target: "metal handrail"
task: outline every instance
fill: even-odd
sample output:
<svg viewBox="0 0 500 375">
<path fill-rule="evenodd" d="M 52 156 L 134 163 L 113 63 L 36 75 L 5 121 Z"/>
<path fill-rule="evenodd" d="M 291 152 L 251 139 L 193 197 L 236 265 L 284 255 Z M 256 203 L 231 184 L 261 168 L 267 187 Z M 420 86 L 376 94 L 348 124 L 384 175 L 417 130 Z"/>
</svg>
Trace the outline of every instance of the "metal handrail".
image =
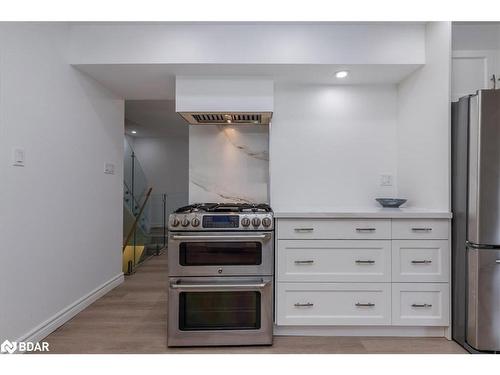
<svg viewBox="0 0 500 375">
<path fill-rule="evenodd" d="M 151 186 L 146 195 L 143 203 L 136 217 L 135 218 L 134 222 L 127 236 L 123 246 L 122 252 L 124 252 L 131 237 L 135 231 L 136 228 L 139 220 L 144 210 L 146 204 L 151 194 L 152 190 Z"/>
<path fill-rule="evenodd" d="M 167 244 L 166 239 L 166 212 L 167 196 L 166 194 L 162 194 L 162 204 L 163 202 L 162 209 L 162 217 L 163 237 L 163 248 L 165 248 Z M 159 252 L 157 252 L 157 255 L 159 255 Z"/>
</svg>

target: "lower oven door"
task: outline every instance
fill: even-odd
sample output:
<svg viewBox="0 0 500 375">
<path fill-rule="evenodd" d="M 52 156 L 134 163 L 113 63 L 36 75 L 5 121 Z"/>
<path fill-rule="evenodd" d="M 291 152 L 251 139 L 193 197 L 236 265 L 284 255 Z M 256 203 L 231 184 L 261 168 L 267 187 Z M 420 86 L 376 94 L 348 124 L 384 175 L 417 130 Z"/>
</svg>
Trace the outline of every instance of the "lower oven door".
<svg viewBox="0 0 500 375">
<path fill-rule="evenodd" d="M 168 346 L 201 346 L 244 345 L 272 345 L 273 277 L 248 278 L 240 277 L 229 277 L 209 278 L 170 278 L 168 306 Z"/>
<path fill-rule="evenodd" d="M 170 233 L 168 241 L 168 272 L 170 277 L 193 276 L 236 276 L 273 275 L 274 262 L 274 245 L 272 232 L 250 232 L 244 233 L 212 232 L 185 232 L 181 233 Z"/>
</svg>

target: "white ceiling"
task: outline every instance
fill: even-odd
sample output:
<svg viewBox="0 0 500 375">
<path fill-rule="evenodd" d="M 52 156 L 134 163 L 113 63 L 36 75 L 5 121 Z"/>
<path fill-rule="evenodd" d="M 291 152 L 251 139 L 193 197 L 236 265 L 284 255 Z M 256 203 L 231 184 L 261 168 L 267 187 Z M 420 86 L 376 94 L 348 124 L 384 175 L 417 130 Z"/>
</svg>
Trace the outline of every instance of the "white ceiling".
<svg viewBox="0 0 500 375">
<path fill-rule="evenodd" d="M 175 111 L 175 102 L 171 100 L 127 100 L 125 103 L 125 130 L 127 134 L 137 137 L 188 137 L 188 124 Z M 132 129 L 138 132 L 133 135 L 131 133 Z"/>
<path fill-rule="evenodd" d="M 180 75 L 227 76 L 254 76 L 272 78 L 276 84 L 287 83 L 341 85 L 378 84 L 393 84 L 398 83 L 421 66 L 417 64 L 367 65 L 337 65 L 325 64 L 321 65 L 299 64 L 143 64 L 83 64 L 74 66 L 89 75 L 123 98 L 131 100 L 173 100 L 175 96 L 175 76 Z M 341 80 L 335 78 L 334 73 L 339 70 L 349 70 L 350 74 L 347 79 Z"/>
</svg>

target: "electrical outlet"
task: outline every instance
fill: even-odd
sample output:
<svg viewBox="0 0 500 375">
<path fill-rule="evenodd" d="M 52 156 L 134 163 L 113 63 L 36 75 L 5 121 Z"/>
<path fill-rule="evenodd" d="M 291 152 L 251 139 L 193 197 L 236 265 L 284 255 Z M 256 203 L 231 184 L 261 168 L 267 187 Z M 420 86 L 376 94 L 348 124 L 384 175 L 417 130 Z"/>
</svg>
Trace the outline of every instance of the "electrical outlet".
<svg viewBox="0 0 500 375">
<path fill-rule="evenodd" d="M 385 187 L 389 186 L 393 186 L 393 176 L 389 174 L 382 174 L 380 177 L 380 186 L 384 186 Z"/>
</svg>

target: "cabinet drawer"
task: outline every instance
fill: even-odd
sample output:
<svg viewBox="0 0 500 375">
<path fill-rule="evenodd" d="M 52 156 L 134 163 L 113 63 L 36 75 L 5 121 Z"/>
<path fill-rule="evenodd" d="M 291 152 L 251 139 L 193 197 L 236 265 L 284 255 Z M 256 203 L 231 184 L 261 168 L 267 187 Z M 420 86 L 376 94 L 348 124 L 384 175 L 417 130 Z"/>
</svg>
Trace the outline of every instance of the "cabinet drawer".
<svg viewBox="0 0 500 375">
<path fill-rule="evenodd" d="M 294 283 L 277 283 L 277 324 L 282 325 L 391 325 L 391 296 L 389 283 L 312 283 L 308 284 Z"/>
<path fill-rule="evenodd" d="M 278 240 L 277 263 L 278 281 L 297 282 L 391 282 L 391 241 L 385 240 Z"/>
<path fill-rule="evenodd" d="M 448 240 L 396 240 L 392 242 L 392 281 L 397 282 L 448 282 L 450 270 L 450 253 Z"/>
<path fill-rule="evenodd" d="M 392 286 L 392 319 L 393 325 L 418 326 L 449 326 L 449 284 L 445 283 L 436 284 L 430 283 L 421 283 L 417 284 L 407 283 L 394 283 Z"/>
<path fill-rule="evenodd" d="M 392 239 L 449 239 L 449 220 L 445 219 L 392 219 Z"/>
<path fill-rule="evenodd" d="M 361 219 L 278 219 L 277 234 L 278 239 L 391 239 L 391 221 L 386 219 L 369 219 L 365 220 Z"/>
</svg>

